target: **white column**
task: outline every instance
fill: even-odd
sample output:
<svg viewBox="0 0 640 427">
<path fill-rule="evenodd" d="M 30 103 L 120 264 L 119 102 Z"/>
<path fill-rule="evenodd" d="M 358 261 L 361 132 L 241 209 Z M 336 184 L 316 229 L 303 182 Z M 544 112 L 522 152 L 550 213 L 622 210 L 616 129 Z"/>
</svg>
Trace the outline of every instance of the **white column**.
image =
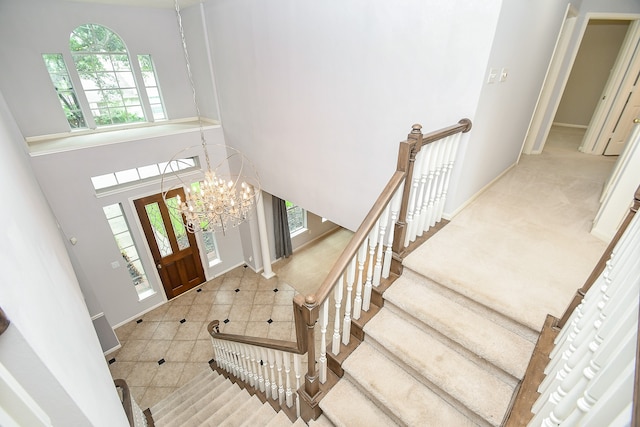
<svg viewBox="0 0 640 427">
<path fill-rule="evenodd" d="M 257 198 L 256 207 L 258 227 L 260 242 L 263 265 L 263 272 L 262 274 L 267 280 L 275 276 L 275 274 L 272 269 L 271 262 L 271 258 L 269 248 L 268 235 L 265 216 L 263 198 L 263 192 L 260 192 L 260 194 Z"/>
</svg>

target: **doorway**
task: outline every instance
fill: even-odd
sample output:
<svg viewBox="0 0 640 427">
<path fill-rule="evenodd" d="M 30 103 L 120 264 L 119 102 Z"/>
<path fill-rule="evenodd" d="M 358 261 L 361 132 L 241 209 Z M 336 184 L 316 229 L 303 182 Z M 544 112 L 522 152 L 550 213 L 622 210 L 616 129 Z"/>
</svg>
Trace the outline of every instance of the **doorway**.
<svg viewBox="0 0 640 427">
<path fill-rule="evenodd" d="M 579 38 L 580 45 L 572 59 L 570 72 L 561 73 L 562 64 L 566 62 L 577 19 L 577 11 L 568 6 L 563 27 L 560 31 L 554 52 L 523 147 L 522 154 L 539 154 L 543 151 L 547 136 L 553 124 L 560 124 L 585 129 L 585 136 L 579 150 L 591 154 L 604 154 L 606 143 L 599 148 L 599 152 L 587 149 L 589 142 L 595 138 L 607 127 L 612 129 L 619 116 L 607 115 L 615 103 L 619 107 L 624 104 L 625 100 L 615 95 L 622 84 L 621 78 L 613 79 L 624 72 L 615 73 L 618 68 L 628 67 L 639 38 L 640 21 L 634 16 L 610 15 L 587 18 Z M 562 95 L 554 100 L 552 94 L 559 91 Z"/>
<path fill-rule="evenodd" d="M 167 299 L 171 299 L 201 284 L 206 280 L 195 235 L 188 232 L 180 219 L 171 216 L 161 193 L 134 200 L 134 204 L 163 286 Z M 185 197 L 182 187 L 168 192 L 166 197 L 167 203 L 177 203 L 177 195 L 184 201 Z"/>
</svg>

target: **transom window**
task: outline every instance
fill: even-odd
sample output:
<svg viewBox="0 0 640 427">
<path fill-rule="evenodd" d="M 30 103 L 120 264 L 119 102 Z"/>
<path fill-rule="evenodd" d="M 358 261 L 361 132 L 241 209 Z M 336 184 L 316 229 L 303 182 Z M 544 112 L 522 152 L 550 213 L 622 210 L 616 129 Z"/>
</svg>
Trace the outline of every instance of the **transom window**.
<svg viewBox="0 0 640 427">
<path fill-rule="evenodd" d="M 145 182 L 157 178 L 166 171 L 184 171 L 195 170 L 199 165 L 198 157 L 190 157 L 188 158 L 178 159 L 171 162 L 166 162 L 148 165 L 130 169 L 119 171 L 97 176 L 91 177 L 92 184 L 97 193 L 101 193 L 141 182 Z"/>
</svg>

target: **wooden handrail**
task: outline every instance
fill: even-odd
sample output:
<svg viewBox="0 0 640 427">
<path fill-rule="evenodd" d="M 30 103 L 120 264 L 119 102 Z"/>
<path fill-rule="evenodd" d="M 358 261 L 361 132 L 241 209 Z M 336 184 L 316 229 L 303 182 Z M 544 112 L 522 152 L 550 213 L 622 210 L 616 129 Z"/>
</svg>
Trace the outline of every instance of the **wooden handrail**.
<svg viewBox="0 0 640 427">
<path fill-rule="evenodd" d="M 10 322 L 2 308 L 0 306 L 0 335 L 5 332 L 8 328 L 10 324 Z"/>
<path fill-rule="evenodd" d="M 339 280 L 342 274 L 364 241 L 367 237 L 393 195 L 405 178 L 405 173 L 400 171 L 396 171 L 391 178 L 358 229 L 341 254 L 316 292 L 312 294 L 315 305 L 319 305 L 323 303 L 328 296 L 336 282 Z M 307 296 L 307 302 L 311 301 Z"/>
<path fill-rule="evenodd" d="M 460 120 L 457 124 L 434 131 L 423 135 L 422 140 L 422 146 L 426 145 L 449 136 L 459 133 L 466 133 L 470 131 L 472 127 L 472 123 L 470 119 L 466 118 Z"/>
<path fill-rule="evenodd" d="M 213 338 L 245 344 L 258 346 L 276 350 L 299 354 L 304 354 L 307 350 L 299 348 L 298 342 L 271 339 L 267 338 L 253 337 L 241 335 L 223 333 L 219 332 L 219 320 L 214 320 L 209 323 L 207 328 L 209 333 Z"/>
<path fill-rule="evenodd" d="M 114 383 L 116 387 L 122 389 L 122 402 L 125 413 L 129 422 L 129 427 L 134 427 L 135 423 L 134 420 L 133 409 L 131 403 L 131 397 L 130 390 L 127 383 L 124 379 L 115 379 Z"/>
</svg>

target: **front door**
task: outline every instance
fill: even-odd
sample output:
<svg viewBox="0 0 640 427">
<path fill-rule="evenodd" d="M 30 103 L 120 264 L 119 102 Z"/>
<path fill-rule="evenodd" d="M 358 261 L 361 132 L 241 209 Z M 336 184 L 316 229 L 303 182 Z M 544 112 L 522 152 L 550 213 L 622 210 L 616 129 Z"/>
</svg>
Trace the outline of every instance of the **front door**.
<svg viewBox="0 0 640 427">
<path fill-rule="evenodd" d="M 206 281 L 195 236 L 187 231 L 179 218 L 172 218 L 161 194 L 151 195 L 134 201 L 135 206 L 157 269 L 168 300 Z M 170 191 L 167 195 L 167 203 L 175 202 L 177 194 L 184 200 L 185 198 L 183 188 Z"/>
</svg>

